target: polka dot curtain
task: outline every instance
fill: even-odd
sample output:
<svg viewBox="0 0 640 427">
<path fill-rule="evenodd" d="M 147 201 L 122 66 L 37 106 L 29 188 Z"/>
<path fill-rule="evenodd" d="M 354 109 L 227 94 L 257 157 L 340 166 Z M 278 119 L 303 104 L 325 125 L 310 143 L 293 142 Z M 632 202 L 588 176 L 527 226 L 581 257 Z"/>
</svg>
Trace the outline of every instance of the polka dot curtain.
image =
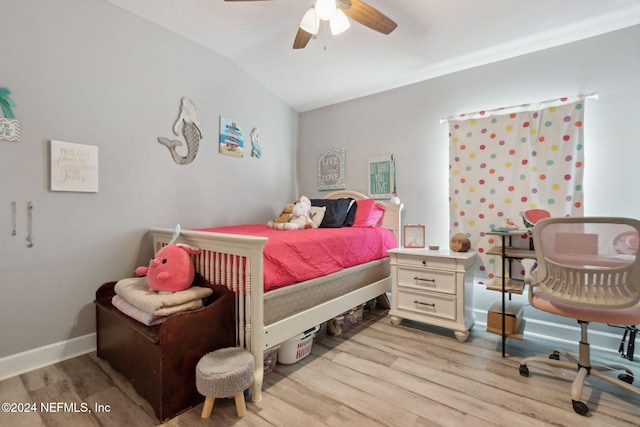
<svg viewBox="0 0 640 427">
<path fill-rule="evenodd" d="M 487 280 L 501 275 L 501 261 L 499 257 L 485 254 L 493 247 L 502 244 L 499 236 L 486 235 L 487 231 L 504 228 L 509 220 L 521 229 L 525 229 L 522 217 L 524 212 L 531 209 L 546 209 L 553 216 L 583 216 L 583 139 L 584 95 L 491 111 L 485 111 L 448 118 L 450 145 L 450 210 L 451 234 L 462 233 L 469 238 L 481 261 L 476 268 L 476 280 L 485 284 Z M 522 235 L 513 237 L 512 244 L 519 247 L 528 247 L 528 236 L 525 230 Z M 514 277 L 521 277 L 522 269 L 520 263 L 514 262 L 510 274 Z"/>
</svg>

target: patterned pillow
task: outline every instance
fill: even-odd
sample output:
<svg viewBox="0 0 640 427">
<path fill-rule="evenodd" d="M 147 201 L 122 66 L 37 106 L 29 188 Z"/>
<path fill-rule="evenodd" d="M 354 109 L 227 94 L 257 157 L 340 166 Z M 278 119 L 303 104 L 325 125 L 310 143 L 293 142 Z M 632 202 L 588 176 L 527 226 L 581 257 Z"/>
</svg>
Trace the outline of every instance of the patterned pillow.
<svg viewBox="0 0 640 427">
<path fill-rule="evenodd" d="M 326 207 L 311 206 L 309 214 L 313 224 L 313 228 L 318 228 L 320 225 L 325 215 L 326 209 Z"/>
</svg>

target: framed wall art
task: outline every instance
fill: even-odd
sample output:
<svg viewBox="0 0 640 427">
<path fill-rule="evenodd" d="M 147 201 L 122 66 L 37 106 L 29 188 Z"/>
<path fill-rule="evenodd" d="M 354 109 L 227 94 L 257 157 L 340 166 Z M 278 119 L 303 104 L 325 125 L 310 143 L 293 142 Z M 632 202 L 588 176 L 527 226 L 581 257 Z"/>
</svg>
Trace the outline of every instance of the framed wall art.
<svg viewBox="0 0 640 427">
<path fill-rule="evenodd" d="M 240 122 L 220 116 L 220 126 L 219 149 L 220 153 L 237 157 L 243 157 L 244 146 L 243 127 Z"/>
<path fill-rule="evenodd" d="M 51 191 L 90 192 L 98 192 L 98 147 L 87 145 L 61 141 L 51 140 L 50 145 L 51 168 L 50 185 Z"/>
<path fill-rule="evenodd" d="M 20 142 L 20 123 L 14 116 L 12 109 L 16 105 L 9 95 L 11 94 L 10 90 L 4 87 L 0 87 L 0 140 L 16 142 Z"/>
<path fill-rule="evenodd" d="M 406 248 L 425 248 L 425 238 L 426 226 L 419 224 L 414 225 L 405 225 L 403 229 L 403 246 Z"/>
<path fill-rule="evenodd" d="M 392 155 L 369 158 L 368 169 L 369 197 L 376 199 L 390 199 L 395 191 L 395 173 L 394 156 Z"/>
<path fill-rule="evenodd" d="M 317 156 L 317 187 L 319 191 L 332 190 L 339 190 L 346 189 L 346 152 L 344 148 L 338 148 L 326 150 L 318 151 Z"/>
</svg>

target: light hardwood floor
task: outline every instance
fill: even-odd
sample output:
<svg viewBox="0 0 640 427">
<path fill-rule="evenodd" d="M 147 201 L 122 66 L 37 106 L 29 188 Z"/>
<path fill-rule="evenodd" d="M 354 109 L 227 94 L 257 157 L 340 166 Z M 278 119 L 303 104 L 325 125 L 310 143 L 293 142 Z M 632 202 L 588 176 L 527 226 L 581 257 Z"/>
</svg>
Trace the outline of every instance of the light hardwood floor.
<svg viewBox="0 0 640 427">
<path fill-rule="evenodd" d="M 529 355 L 548 356 L 554 345 L 526 337 L 524 341 L 508 340 L 508 358 L 500 356 L 500 337 L 475 327 L 466 343 L 458 342 L 451 332 L 408 322 L 393 326 L 384 312 L 366 312 L 363 322 L 343 336 L 325 338 L 314 344 L 311 355 L 294 365 L 278 365 L 277 371 L 266 376 L 262 402 L 247 402 L 248 415 L 240 420 L 236 417 L 233 399 L 216 400 L 212 418 L 200 419 L 201 404 L 162 424 L 166 426 L 398 426 L 402 427 L 417 426 L 619 426 L 640 425 L 640 396 L 595 379 L 589 380 L 583 396 L 592 412 L 585 418 L 572 410 L 569 393 L 574 372 L 542 365 L 530 365 L 530 378 L 520 377 L 518 370 L 519 360 Z M 93 354 L 88 354 L 0 382 L 0 402 L 35 403 L 39 410 L 31 413 L 0 413 L 0 426 L 119 426 L 154 426 L 160 424 L 147 403 L 139 397 L 125 379 Z M 83 402 L 92 413 L 62 411 L 57 413 L 40 411 L 42 402 L 77 402 L 79 411 Z M 640 378 L 640 362 L 623 359 L 616 353 L 593 351 L 591 357 L 613 364 L 627 364 Z M 94 412 L 96 404 L 110 407 L 108 411 Z M 568 346 L 567 350 L 574 352 L 575 346 Z"/>
</svg>

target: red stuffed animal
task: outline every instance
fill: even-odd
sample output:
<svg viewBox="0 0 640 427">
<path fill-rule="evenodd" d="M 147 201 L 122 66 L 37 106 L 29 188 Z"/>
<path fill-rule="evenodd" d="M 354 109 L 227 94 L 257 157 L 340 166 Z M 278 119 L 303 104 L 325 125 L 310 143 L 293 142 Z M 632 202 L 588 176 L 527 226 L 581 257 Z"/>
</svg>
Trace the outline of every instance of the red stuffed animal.
<svg viewBox="0 0 640 427">
<path fill-rule="evenodd" d="M 154 257 L 152 258 L 148 267 L 139 267 L 135 269 L 136 273 L 142 276 L 146 275 L 148 284 L 150 288 L 156 291 L 174 292 L 181 291 L 190 287 L 193 282 L 195 274 L 195 268 L 190 255 L 200 253 L 200 249 L 193 248 L 183 244 L 169 244 L 158 251 Z"/>
</svg>

